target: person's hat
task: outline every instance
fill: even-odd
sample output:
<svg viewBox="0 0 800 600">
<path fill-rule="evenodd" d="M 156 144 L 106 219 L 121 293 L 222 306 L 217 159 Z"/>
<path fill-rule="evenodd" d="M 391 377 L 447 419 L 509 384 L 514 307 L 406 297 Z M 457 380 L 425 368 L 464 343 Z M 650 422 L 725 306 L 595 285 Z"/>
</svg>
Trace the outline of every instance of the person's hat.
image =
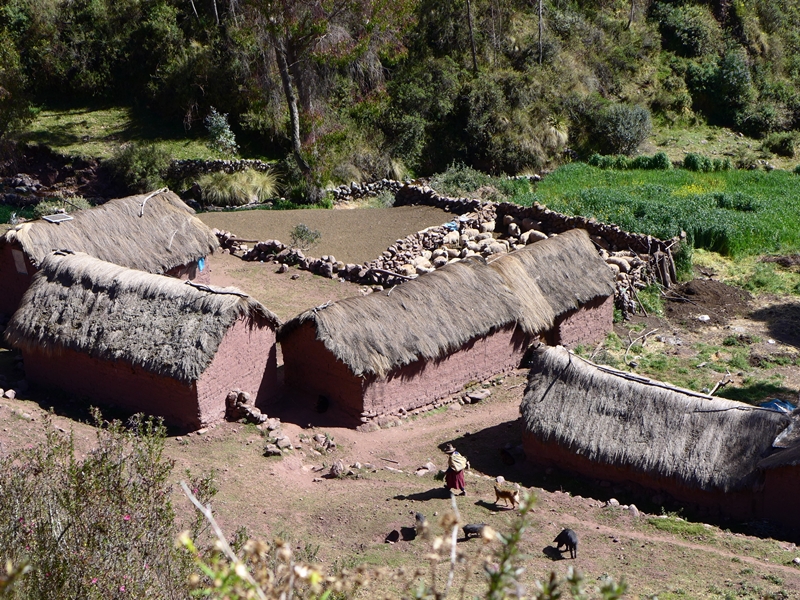
<svg viewBox="0 0 800 600">
<path fill-rule="evenodd" d="M 448 443 L 448 445 L 447 443 L 443 449 L 443 453 L 451 454 L 455 452 L 455 449 L 452 444 Z"/>
</svg>

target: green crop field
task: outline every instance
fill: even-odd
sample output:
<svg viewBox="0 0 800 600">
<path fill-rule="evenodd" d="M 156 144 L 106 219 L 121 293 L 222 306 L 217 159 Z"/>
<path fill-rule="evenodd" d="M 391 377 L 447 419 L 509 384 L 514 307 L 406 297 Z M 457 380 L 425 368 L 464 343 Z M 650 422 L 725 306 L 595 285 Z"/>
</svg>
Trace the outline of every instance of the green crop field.
<svg viewBox="0 0 800 600">
<path fill-rule="evenodd" d="M 514 201 L 524 205 L 539 202 L 556 211 L 595 218 L 602 222 L 617 224 L 625 230 L 649 234 L 664 239 L 686 232 L 694 246 L 734 257 L 768 253 L 786 253 L 800 251 L 800 176 L 787 171 L 747 171 L 737 170 L 703 173 L 683 169 L 665 170 L 604 170 L 581 163 L 575 163 L 561 167 L 538 184 L 534 192 L 515 196 Z"/>
</svg>

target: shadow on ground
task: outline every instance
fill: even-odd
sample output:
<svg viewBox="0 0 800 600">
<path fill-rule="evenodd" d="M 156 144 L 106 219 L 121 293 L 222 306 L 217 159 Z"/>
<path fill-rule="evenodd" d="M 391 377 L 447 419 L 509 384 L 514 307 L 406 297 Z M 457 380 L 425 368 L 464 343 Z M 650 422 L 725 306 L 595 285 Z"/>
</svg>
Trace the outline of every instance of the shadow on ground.
<svg viewBox="0 0 800 600">
<path fill-rule="evenodd" d="M 749 315 L 751 319 L 765 323 L 771 335 L 775 340 L 785 344 L 800 348 L 800 302 L 798 303 L 787 303 L 768 307 L 754 311 Z"/>
</svg>

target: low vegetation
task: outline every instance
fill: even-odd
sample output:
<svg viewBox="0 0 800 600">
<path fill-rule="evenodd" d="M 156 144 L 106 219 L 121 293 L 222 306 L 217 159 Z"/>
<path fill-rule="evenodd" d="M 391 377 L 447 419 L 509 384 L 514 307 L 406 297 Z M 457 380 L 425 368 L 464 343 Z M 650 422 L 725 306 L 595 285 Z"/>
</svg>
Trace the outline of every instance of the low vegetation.
<svg viewBox="0 0 800 600">
<path fill-rule="evenodd" d="M 800 212 L 798 204 L 800 181 L 793 173 L 782 171 L 757 171 L 725 170 L 708 172 L 704 169 L 638 170 L 612 170 L 576 163 L 562 167 L 537 184 L 535 193 L 516 195 L 513 201 L 526 205 L 539 202 L 554 210 L 569 214 L 593 217 L 602 222 L 613 223 L 628 231 L 650 234 L 665 240 L 685 232 L 694 247 L 736 257 L 768 253 L 790 253 L 800 250 Z"/>
<path fill-rule="evenodd" d="M 207 205 L 228 207 L 262 203 L 275 198 L 278 194 L 279 185 L 277 175 L 272 171 L 259 171 L 252 169 L 247 169 L 229 174 L 222 171 L 209 173 L 200 177 L 196 182 L 200 189 L 202 202 Z"/>
</svg>

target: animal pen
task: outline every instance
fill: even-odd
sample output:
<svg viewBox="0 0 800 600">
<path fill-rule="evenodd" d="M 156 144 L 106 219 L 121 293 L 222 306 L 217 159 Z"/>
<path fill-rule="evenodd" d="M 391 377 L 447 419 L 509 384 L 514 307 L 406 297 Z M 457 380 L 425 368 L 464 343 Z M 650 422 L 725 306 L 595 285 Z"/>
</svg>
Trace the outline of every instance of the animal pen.
<svg viewBox="0 0 800 600">
<path fill-rule="evenodd" d="M 259 303 L 235 288 L 217 288 L 120 267 L 83 254 L 57 253 L 44 258 L 20 307 L 5 330 L 8 341 L 23 352 L 26 376 L 32 385 L 62 390 L 78 398 L 163 417 L 167 423 L 192 430 L 225 418 L 227 394 L 235 390 L 249 393 L 258 407 L 267 403 L 277 384 L 276 332 L 280 323 L 276 316 Z"/>
<path fill-rule="evenodd" d="M 612 271 L 599 256 L 585 231 L 574 230 L 487 262 L 477 256 L 453 263 L 389 290 L 324 305 L 305 312 L 286 323 L 279 332 L 286 385 L 324 396 L 355 423 L 372 416 L 422 407 L 461 390 L 468 382 L 482 380 L 519 366 L 532 341 L 542 338 L 551 343 L 592 343 L 605 336 L 612 326 L 614 285 Z"/>
<path fill-rule="evenodd" d="M 711 515 L 740 519 L 763 519 L 800 528 L 800 518 L 787 501 L 800 493 L 800 425 L 798 417 L 686 390 L 586 361 L 562 348 L 540 348 L 531 354 L 529 383 L 520 409 L 525 427 L 523 443 L 527 459 L 543 466 L 554 466 L 593 478 L 629 484 L 668 495 L 681 502 L 693 505 Z"/>
<path fill-rule="evenodd" d="M 23 223 L 7 231 L 0 239 L 0 280 L 3 292 L 0 296 L 0 315 L 10 315 L 19 307 L 20 301 L 44 258 L 54 250 L 67 250 L 83 253 L 127 268 L 209 283 L 208 256 L 218 248 L 218 241 L 213 233 L 175 193 L 165 190 L 153 193 L 112 200 L 102 205 L 67 215 L 55 215 L 57 222 L 50 222 L 44 219 Z"/>
</svg>

